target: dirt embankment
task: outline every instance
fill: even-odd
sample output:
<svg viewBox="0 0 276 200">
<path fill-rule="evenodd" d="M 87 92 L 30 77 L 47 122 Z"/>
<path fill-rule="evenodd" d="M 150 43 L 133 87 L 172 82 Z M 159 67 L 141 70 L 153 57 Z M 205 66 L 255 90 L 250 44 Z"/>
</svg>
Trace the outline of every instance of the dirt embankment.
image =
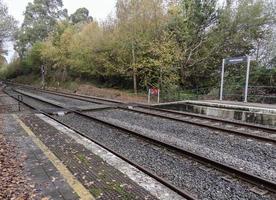
<svg viewBox="0 0 276 200">
<path fill-rule="evenodd" d="M 134 93 L 126 92 L 128 91 L 123 91 L 118 89 L 104 88 L 99 88 L 93 85 L 87 84 L 79 84 L 76 88 L 72 89 L 68 89 L 60 87 L 58 90 L 60 91 L 69 92 L 73 92 L 79 94 L 94 96 L 111 99 L 118 100 L 126 102 L 146 103 L 147 101 L 147 96 L 144 94 L 139 94 L 135 95 Z M 48 88 L 52 90 L 57 90 L 57 88 L 51 87 Z"/>
</svg>

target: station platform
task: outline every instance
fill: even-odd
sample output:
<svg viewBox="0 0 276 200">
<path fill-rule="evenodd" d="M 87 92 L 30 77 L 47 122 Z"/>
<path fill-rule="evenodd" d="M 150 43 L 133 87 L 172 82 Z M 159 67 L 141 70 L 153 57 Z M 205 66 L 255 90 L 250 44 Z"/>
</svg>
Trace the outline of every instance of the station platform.
<svg viewBox="0 0 276 200">
<path fill-rule="evenodd" d="M 269 104 L 253 103 L 247 102 L 249 103 L 233 101 L 228 101 L 210 100 L 206 100 L 204 101 L 187 101 L 187 103 L 201 105 L 213 107 L 223 108 L 230 109 L 242 110 L 254 112 L 258 112 L 266 114 L 276 114 L 276 104 Z"/>
<path fill-rule="evenodd" d="M 79 199 L 79 197 L 74 190 L 73 190 L 59 171 L 48 157 L 50 153 L 44 154 L 45 149 L 41 148 L 41 144 L 35 142 L 32 138 L 21 126 L 16 115 L 2 114 L 0 117 L 1 123 L 1 135 L 8 143 L 15 151 L 15 159 L 21 167 L 16 170 L 11 170 L 9 174 L 6 174 L 6 178 L 13 182 L 19 178 L 21 182 L 16 182 L 13 187 L 2 180 L 1 185 L 6 187 L 1 192 L 3 199 L 18 199 L 18 197 L 22 197 L 22 199 L 56 199 L 61 200 L 68 199 Z M 18 191 L 23 186 L 19 183 L 24 183 L 24 191 Z M 4 168 L 3 170 L 7 171 L 10 169 Z M 20 177 L 15 178 L 19 173 Z"/>
<path fill-rule="evenodd" d="M 190 100 L 182 101 L 167 103 L 159 104 L 154 106 L 166 109 L 171 109 L 180 111 L 189 112 L 200 114 L 222 118 L 232 120 L 240 120 L 245 122 L 271 126 L 276 126 L 276 105 L 274 104 L 245 103 L 243 102 L 229 101 L 207 100 L 194 101 Z"/>
<path fill-rule="evenodd" d="M 0 110 L 0 176 L 0 199 L 41 199 L 45 200 L 56 199 L 70 200 L 79 199 L 88 200 L 101 199 L 105 200 L 114 199 L 146 199 L 150 200 L 161 199 L 167 200 L 172 199 L 184 199 L 182 197 L 156 180 L 100 146 L 47 116 L 33 111 L 23 106 L 19 109 L 15 101 L 6 95 L 1 94 L 0 99 L 0 105 L 4 108 Z M 5 166 L 2 160 L 12 163 L 16 161 L 14 165 Z"/>
</svg>

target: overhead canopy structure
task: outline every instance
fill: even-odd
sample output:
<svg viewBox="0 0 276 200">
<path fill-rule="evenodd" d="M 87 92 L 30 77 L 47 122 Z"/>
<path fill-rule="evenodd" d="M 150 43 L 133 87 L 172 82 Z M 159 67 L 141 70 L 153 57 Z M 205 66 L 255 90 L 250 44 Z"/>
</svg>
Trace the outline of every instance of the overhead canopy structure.
<svg viewBox="0 0 276 200">
<path fill-rule="evenodd" d="M 248 94 L 248 86 L 249 80 L 250 62 L 250 56 L 245 56 L 241 57 L 235 57 L 227 58 L 223 59 L 222 65 L 221 78 L 220 98 L 221 102 L 223 100 L 223 96 L 224 78 L 225 65 L 228 64 L 237 64 L 245 62 L 247 62 L 247 66 L 246 79 L 244 95 L 244 102 L 247 102 Z"/>
</svg>

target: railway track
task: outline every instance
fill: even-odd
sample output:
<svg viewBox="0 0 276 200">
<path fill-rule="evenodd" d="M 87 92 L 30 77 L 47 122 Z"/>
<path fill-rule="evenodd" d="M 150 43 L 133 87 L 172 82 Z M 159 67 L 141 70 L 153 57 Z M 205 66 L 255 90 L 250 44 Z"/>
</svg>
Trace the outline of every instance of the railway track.
<svg viewBox="0 0 276 200">
<path fill-rule="evenodd" d="M 50 94 L 66 97 L 89 102 L 94 103 L 113 105 L 112 109 L 113 108 L 118 108 L 126 110 L 147 115 L 163 118 L 175 121 L 187 123 L 220 131 L 223 131 L 224 133 L 233 134 L 262 141 L 271 143 L 276 144 L 276 128 L 247 123 L 242 122 L 223 119 L 202 115 L 192 113 L 158 108 L 151 106 L 144 105 L 138 104 L 134 106 L 128 106 L 122 102 L 109 99 L 105 99 L 96 97 L 92 97 L 84 95 L 80 95 L 67 93 L 63 93 L 46 90 L 46 91 L 31 87 L 30 89 L 42 92 L 46 92 Z M 106 109 L 111 109 L 107 107 Z"/>
<path fill-rule="evenodd" d="M 169 188 L 183 197 L 188 200 L 195 200 L 199 199 L 195 197 L 195 195 L 189 192 L 175 186 L 169 182 L 151 171 L 140 165 L 132 161 L 123 155 L 109 148 L 105 145 L 95 139 L 92 138 L 88 136 L 84 133 L 67 124 L 60 121 L 54 118 L 54 117 L 47 113 L 30 104 L 29 104 L 23 100 L 21 103 L 27 106 L 52 119 L 74 131 L 80 135 L 93 142 L 110 152 L 137 168 L 146 174 L 150 176 Z M 58 105 L 56 105 L 50 102 L 46 102 L 46 101 L 29 96 L 21 93 L 21 96 L 22 95 L 29 97 L 27 98 L 32 98 L 42 102 L 44 103 L 42 104 L 46 103 L 54 107 L 55 108 L 62 108 Z M 21 101 L 13 94 L 11 94 L 8 92 L 5 93 L 7 94 L 16 100 Z M 79 112 L 73 110 L 69 110 L 71 112 L 75 112 L 79 114 Z M 67 110 L 69 109 L 67 108 L 63 110 Z"/>
<path fill-rule="evenodd" d="M 45 89 L 43 90 L 39 88 L 27 85 L 20 84 L 9 82 L 5 82 L 9 85 L 12 85 L 18 87 L 26 88 L 31 90 L 40 91 L 52 94 L 68 97 L 81 100 L 90 100 L 90 102 L 102 104 L 112 104 L 110 105 L 119 104 L 124 104 L 124 102 L 117 100 L 104 98 L 93 96 L 84 95 L 78 94 L 74 94 L 66 92 L 49 90 Z"/>
<path fill-rule="evenodd" d="M 222 131 L 225 133 L 229 133 L 237 135 L 255 139 L 276 144 L 276 129 L 271 127 L 261 126 L 253 124 L 246 123 L 215 118 L 207 116 L 199 115 L 191 113 L 181 112 L 171 110 L 163 109 L 140 105 L 134 108 L 133 111 L 140 113 L 154 116 L 168 119 L 172 120 L 191 124 L 200 126 L 217 130 Z"/>
<path fill-rule="evenodd" d="M 188 151 L 170 144 L 163 141 L 159 141 L 154 138 L 146 136 L 136 131 L 131 130 L 121 126 L 116 125 L 104 120 L 99 119 L 78 111 L 74 110 L 70 110 L 70 112 L 74 113 L 88 119 L 101 123 L 105 125 L 122 131 L 132 135 L 136 137 L 141 138 L 154 144 L 160 146 L 164 147 L 169 150 L 189 157 L 204 165 L 209 166 L 233 177 L 238 177 L 238 178 L 262 188 L 264 188 L 270 191 L 275 192 L 276 184 L 275 182 L 259 177 L 241 170 L 216 161 L 212 160 L 200 155 L 193 152 Z M 155 176 L 155 178 L 175 191 L 183 196 L 188 199 L 195 199 L 192 195 L 176 187 L 169 183 L 165 180 L 159 177 L 157 177 L 150 172 L 149 172 L 144 168 L 138 165 L 127 159 L 123 156 L 111 150 L 114 153 L 125 160 L 134 165 L 146 173 Z M 46 101 L 42 99 L 37 98 L 31 95 L 17 91 L 15 91 L 22 94 L 20 95 L 28 96 L 29 98 L 33 98 L 44 103 L 48 103 L 54 106 L 62 108 L 60 106 Z M 87 137 L 88 136 L 78 130 L 74 130 L 83 136 Z M 99 144 L 109 150 L 106 146 L 97 141 L 95 142 Z M 66 109 L 65 107 L 61 109 Z M 69 125 L 64 124 L 67 126 Z"/>
</svg>

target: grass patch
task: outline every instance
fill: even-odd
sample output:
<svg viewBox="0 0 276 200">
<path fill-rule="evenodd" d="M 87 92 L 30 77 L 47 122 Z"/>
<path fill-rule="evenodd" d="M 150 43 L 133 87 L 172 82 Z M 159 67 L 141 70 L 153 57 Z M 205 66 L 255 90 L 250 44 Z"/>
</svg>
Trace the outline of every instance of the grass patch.
<svg viewBox="0 0 276 200">
<path fill-rule="evenodd" d="M 89 189 L 89 192 L 96 198 L 100 197 L 102 194 L 103 193 L 101 189 L 97 188 L 94 187 L 94 188 Z"/>
<path fill-rule="evenodd" d="M 120 196 L 120 199 L 125 200 L 130 200 L 135 199 L 135 196 L 127 191 L 126 192 L 125 188 L 118 183 L 116 182 L 112 182 L 109 186 L 104 188 L 105 190 L 114 191 Z"/>
<path fill-rule="evenodd" d="M 89 165 L 89 161 L 87 159 L 85 155 L 81 154 L 77 154 L 76 156 L 81 162 L 87 164 L 85 165 Z"/>
</svg>

